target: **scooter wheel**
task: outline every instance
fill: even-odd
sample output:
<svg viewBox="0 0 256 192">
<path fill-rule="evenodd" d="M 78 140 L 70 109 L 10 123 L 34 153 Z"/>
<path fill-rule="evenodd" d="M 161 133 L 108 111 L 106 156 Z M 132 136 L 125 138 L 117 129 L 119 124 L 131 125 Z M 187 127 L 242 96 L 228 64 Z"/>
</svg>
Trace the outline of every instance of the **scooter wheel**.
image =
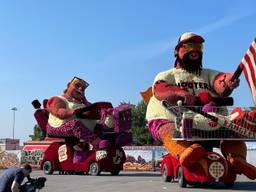
<svg viewBox="0 0 256 192">
<path fill-rule="evenodd" d="M 43 165 L 43 170 L 45 174 L 50 175 L 54 172 L 53 167 L 51 161 L 45 161 Z"/>
<path fill-rule="evenodd" d="M 165 182 L 171 182 L 172 178 L 171 176 L 167 176 L 167 166 L 168 165 L 164 164 L 162 170 L 162 177 Z"/>
<path fill-rule="evenodd" d="M 181 165 L 178 169 L 178 182 L 180 187 L 185 188 L 187 186 L 187 182 L 184 176 L 184 175 Z"/>
<path fill-rule="evenodd" d="M 100 175 L 100 171 L 101 173 L 99 166 L 97 162 L 94 162 L 90 164 L 89 170 L 89 174 L 93 176 L 95 176 Z"/>
</svg>

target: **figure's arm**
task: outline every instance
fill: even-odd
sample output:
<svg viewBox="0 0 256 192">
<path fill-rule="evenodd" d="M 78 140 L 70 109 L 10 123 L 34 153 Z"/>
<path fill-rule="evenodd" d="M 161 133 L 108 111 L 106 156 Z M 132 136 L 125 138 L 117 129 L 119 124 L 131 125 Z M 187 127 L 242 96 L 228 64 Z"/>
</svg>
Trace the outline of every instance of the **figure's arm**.
<svg viewBox="0 0 256 192">
<path fill-rule="evenodd" d="M 20 192 L 20 188 L 19 190 L 20 186 L 18 182 L 14 180 L 11 187 L 11 191 L 14 192 Z"/>
<path fill-rule="evenodd" d="M 27 177 L 28 182 L 29 181 L 33 180 L 29 174 Z"/>
<path fill-rule="evenodd" d="M 221 73 L 217 74 L 213 82 L 213 87 L 216 93 L 220 96 L 221 96 L 225 97 L 230 95 L 234 89 L 238 87 L 239 85 L 240 80 L 238 79 L 233 80 L 235 81 L 231 81 L 231 79 L 233 75 L 232 73 Z M 229 88 L 229 91 L 224 94 L 224 92 L 227 87 Z"/>
<path fill-rule="evenodd" d="M 168 84 L 166 81 L 160 80 L 158 81 L 156 81 L 153 88 L 153 93 L 158 100 L 166 100 L 170 103 L 174 105 L 176 105 L 178 100 L 183 100 L 186 105 L 193 105 L 195 100 L 193 95 L 186 90 L 177 86 Z"/>
<path fill-rule="evenodd" d="M 88 101 L 86 97 L 84 97 L 83 102 L 84 105 L 87 106 L 91 105 L 92 103 Z"/>
<path fill-rule="evenodd" d="M 24 174 L 21 170 L 17 172 L 12 183 L 11 187 L 11 191 L 14 192 L 20 192 L 20 186 L 22 183 L 24 178 Z"/>
<path fill-rule="evenodd" d="M 58 97 L 53 97 L 49 99 L 47 103 L 47 109 L 50 113 L 59 118 L 64 119 L 71 117 L 73 114 L 74 116 L 75 110 L 67 109 L 66 107 L 66 103 Z"/>
</svg>

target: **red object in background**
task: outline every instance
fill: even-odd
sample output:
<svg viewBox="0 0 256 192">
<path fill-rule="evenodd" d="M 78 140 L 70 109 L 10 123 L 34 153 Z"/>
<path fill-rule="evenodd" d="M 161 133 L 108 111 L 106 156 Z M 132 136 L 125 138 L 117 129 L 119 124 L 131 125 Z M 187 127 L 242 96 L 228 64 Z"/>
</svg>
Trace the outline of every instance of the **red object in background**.
<svg viewBox="0 0 256 192">
<path fill-rule="evenodd" d="M 201 164 L 197 163 L 191 167 L 186 167 L 181 165 L 178 159 L 169 154 L 164 156 L 162 161 L 160 170 L 163 177 L 164 181 L 169 182 L 177 178 L 179 183 L 180 187 L 185 187 L 189 184 L 204 183 L 211 183 L 215 181 L 219 181 L 224 183 L 228 187 L 232 187 L 236 179 L 236 175 L 234 171 L 228 162 L 220 155 L 214 152 L 207 152 L 204 158 L 207 160 L 208 167 L 209 167 L 207 176 L 206 174 L 201 165 Z"/>
</svg>

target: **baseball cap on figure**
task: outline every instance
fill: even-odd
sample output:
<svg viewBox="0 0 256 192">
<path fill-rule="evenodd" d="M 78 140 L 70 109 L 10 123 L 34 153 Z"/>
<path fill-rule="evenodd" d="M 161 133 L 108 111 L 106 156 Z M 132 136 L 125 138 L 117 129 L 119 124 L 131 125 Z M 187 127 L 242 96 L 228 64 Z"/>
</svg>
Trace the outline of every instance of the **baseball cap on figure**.
<svg viewBox="0 0 256 192">
<path fill-rule="evenodd" d="M 199 43 L 203 43 L 205 41 L 203 37 L 199 35 L 192 32 L 186 32 L 184 33 L 180 36 L 177 44 L 175 48 L 175 52 L 177 52 L 181 45 L 187 42 Z"/>
</svg>

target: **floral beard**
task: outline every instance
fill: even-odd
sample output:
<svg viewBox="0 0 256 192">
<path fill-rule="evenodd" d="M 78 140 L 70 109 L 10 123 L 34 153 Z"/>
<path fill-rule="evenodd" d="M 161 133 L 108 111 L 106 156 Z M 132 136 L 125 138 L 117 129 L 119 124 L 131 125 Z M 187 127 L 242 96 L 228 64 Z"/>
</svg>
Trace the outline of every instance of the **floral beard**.
<svg viewBox="0 0 256 192">
<path fill-rule="evenodd" d="M 198 52 L 199 56 L 199 58 L 195 60 L 190 59 L 189 56 L 192 52 L 186 52 L 188 53 L 184 54 L 183 58 L 177 57 L 176 62 L 179 62 L 179 66 L 183 69 L 189 72 L 190 73 L 197 74 L 195 75 L 200 75 L 202 70 L 202 53 L 200 52 Z"/>
</svg>

